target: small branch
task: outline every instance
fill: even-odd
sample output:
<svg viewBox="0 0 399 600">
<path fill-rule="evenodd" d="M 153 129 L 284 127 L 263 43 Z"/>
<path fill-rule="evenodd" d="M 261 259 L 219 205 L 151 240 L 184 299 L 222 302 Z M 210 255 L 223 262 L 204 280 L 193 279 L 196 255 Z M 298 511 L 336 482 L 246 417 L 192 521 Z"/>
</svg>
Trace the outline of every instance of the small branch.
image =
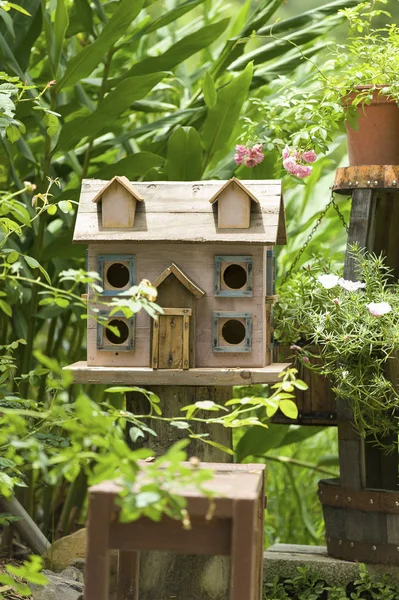
<svg viewBox="0 0 399 600">
<path fill-rule="evenodd" d="M 42 532 L 23 507 L 15 497 L 10 498 L 0 497 L 0 509 L 5 512 L 20 519 L 14 523 L 15 527 L 22 539 L 29 547 L 32 552 L 41 556 L 52 546 Z"/>
</svg>

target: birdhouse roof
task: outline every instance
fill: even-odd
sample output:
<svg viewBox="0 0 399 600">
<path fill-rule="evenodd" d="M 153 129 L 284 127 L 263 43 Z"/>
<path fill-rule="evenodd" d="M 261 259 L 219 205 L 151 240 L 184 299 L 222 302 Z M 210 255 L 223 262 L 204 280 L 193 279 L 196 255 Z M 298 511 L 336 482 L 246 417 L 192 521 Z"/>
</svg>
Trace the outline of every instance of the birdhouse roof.
<svg viewBox="0 0 399 600">
<path fill-rule="evenodd" d="M 179 280 L 181 284 L 185 286 L 195 297 L 200 298 L 204 296 L 205 292 L 198 286 L 176 265 L 173 263 L 161 273 L 153 283 L 153 287 L 157 288 L 171 275 L 173 275 Z"/>
<path fill-rule="evenodd" d="M 100 201 L 103 194 L 114 182 L 116 182 L 123 186 L 127 191 L 129 191 L 134 198 L 139 201 L 143 201 L 144 199 L 140 194 L 130 182 L 128 178 L 124 176 L 114 176 L 110 181 L 106 182 L 103 188 L 101 188 L 92 200 L 93 203 L 96 203 Z"/>
<path fill-rule="evenodd" d="M 233 183 L 237 184 L 243 191 L 247 193 L 250 198 L 255 202 L 259 204 L 259 200 L 242 182 L 235 177 L 234 177 L 224 183 L 216 192 L 209 201 L 212 204 L 217 201 L 221 193 Z"/>
<path fill-rule="evenodd" d="M 285 219 L 280 180 L 246 180 L 245 185 L 235 179 L 227 181 L 214 180 L 194 182 L 135 182 L 134 187 L 128 182 L 130 188 L 144 201 L 137 204 L 134 224 L 133 228 L 103 228 L 100 212 L 101 203 L 94 202 L 111 183 L 102 180 L 88 179 L 83 180 L 73 241 L 82 243 L 113 242 L 125 242 L 209 243 L 270 245 L 286 243 Z M 222 191 L 232 181 L 237 182 L 256 201 L 251 203 L 250 227 L 246 229 L 219 229 L 217 225 L 217 209 L 215 203 L 209 202 Z M 126 178 L 115 178 L 125 185 Z"/>
</svg>

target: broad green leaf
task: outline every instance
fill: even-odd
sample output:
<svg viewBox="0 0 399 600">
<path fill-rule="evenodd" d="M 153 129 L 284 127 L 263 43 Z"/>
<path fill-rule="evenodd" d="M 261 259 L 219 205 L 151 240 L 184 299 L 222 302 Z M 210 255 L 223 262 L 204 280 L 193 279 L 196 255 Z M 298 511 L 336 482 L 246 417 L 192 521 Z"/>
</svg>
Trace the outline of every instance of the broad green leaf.
<svg viewBox="0 0 399 600">
<path fill-rule="evenodd" d="M 190 428 L 190 424 L 185 421 L 172 421 L 171 420 L 170 425 L 175 427 L 179 429 L 188 429 Z"/>
<path fill-rule="evenodd" d="M 7 138 L 13 143 L 17 141 L 21 136 L 21 132 L 20 132 L 19 128 L 14 125 L 9 125 L 6 130 Z"/>
<path fill-rule="evenodd" d="M 7 5 L 15 10 L 16 10 L 29 17 L 31 17 L 31 14 L 21 6 L 11 2 L 7 2 Z"/>
<path fill-rule="evenodd" d="M 202 150 L 200 137 L 197 131 L 192 127 L 183 127 L 179 126 L 173 133 L 168 141 L 167 150 L 167 156 L 166 171 L 169 181 L 195 181 L 201 179 L 202 171 Z"/>
<path fill-rule="evenodd" d="M 91 171 L 90 176 L 96 177 L 97 176 L 106 179 L 111 178 L 116 174 L 120 173 L 133 180 L 142 175 L 152 168 L 164 165 L 165 160 L 163 157 L 147 152 L 139 152 L 134 154 L 131 154 L 113 164 L 99 166 L 96 171 Z"/>
<path fill-rule="evenodd" d="M 146 96 L 156 84 L 160 82 L 165 74 L 162 72 L 144 76 L 131 77 L 124 80 L 112 91 L 108 94 L 98 108 L 89 117 L 79 117 L 74 119 L 63 127 L 58 144 L 58 149 L 68 150 L 73 148 L 80 142 L 83 137 L 95 137 L 99 135 L 104 131 L 109 131 L 113 123 L 123 112 L 129 108 L 133 101 L 140 99 Z"/>
<path fill-rule="evenodd" d="M 134 443 L 140 438 L 144 437 L 144 433 L 143 432 L 140 428 L 136 427 L 131 427 L 127 430 L 129 431 L 129 436 L 133 443 Z"/>
<path fill-rule="evenodd" d="M 206 104 L 208 108 L 212 108 L 216 104 L 217 98 L 217 94 L 214 82 L 211 75 L 207 71 L 204 78 L 203 89 L 204 99 Z"/>
<path fill-rule="evenodd" d="M 161 55 L 154 57 L 148 57 L 143 60 L 138 62 L 126 72 L 126 77 L 149 74 L 159 71 L 165 71 L 170 70 L 204 48 L 208 47 L 219 38 L 229 23 L 229 19 L 224 19 L 213 24 L 204 27 L 185 37 L 172 46 Z"/>
<path fill-rule="evenodd" d="M 298 418 L 298 409 L 296 403 L 291 400 L 283 400 L 279 403 L 279 407 L 282 413 L 289 418 L 294 419 Z"/>
<path fill-rule="evenodd" d="M 70 303 L 68 299 L 57 297 L 55 300 L 56 305 L 62 308 L 66 308 L 68 307 Z"/>
<path fill-rule="evenodd" d="M 57 90 L 59 91 L 66 86 L 71 87 L 81 79 L 88 76 L 102 61 L 107 53 L 122 36 L 126 33 L 127 25 L 131 23 L 141 11 L 144 0 L 122 0 L 112 17 L 104 27 L 95 42 L 86 47 L 69 61 L 67 67 L 65 74 L 57 84 Z"/>
<path fill-rule="evenodd" d="M 70 37 L 84 31 L 93 35 L 94 35 L 93 24 L 93 12 L 88 0 L 74 0 L 74 3 L 70 17 L 68 29 L 66 33 L 66 37 Z"/>
<path fill-rule="evenodd" d="M 267 431 L 257 426 L 252 427 L 248 429 L 239 441 L 236 450 L 238 463 L 248 456 L 264 455 L 273 448 L 278 448 L 285 437 L 289 430 L 289 425 L 275 425 L 271 424 Z"/>
<path fill-rule="evenodd" d="M 69 21 L 68 11 L 65 4 L 65 0 L 57 0 L 57 4 L 55 13 L 54 28 L 54 39 L 53 60 L 54 74 L 56 77 L 58 69 L 61 54 L 66 32 L 68 27 Z"/>
<path fill-rule="evenodd" d="M 202 130 L 202 138 L 206 149 L 211 157 L 217 151 L 225 147 L 231 136 L 241 112 L 242 107 L 247 97 L 252 77 L 253 67 L 251 62 L 240 75 L 235 78 L 219 91 L 216 105 L 208 110 L 208 114 Z"/>
</svg>

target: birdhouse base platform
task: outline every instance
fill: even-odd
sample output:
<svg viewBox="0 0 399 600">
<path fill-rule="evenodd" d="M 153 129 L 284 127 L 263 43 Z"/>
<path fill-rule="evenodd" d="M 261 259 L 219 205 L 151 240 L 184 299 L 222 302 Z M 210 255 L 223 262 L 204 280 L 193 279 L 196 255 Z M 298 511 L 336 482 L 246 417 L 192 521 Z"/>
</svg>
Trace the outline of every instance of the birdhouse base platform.
<svg viewBox="0 0 399 600">
<path fill-rule="evenodd" d="M 273 363 L 265 367 L 253 368 L 195 368 L 187 370 L 169 369 L 154 369 L 142 367 L 104 367 L 88 366 L 86 361 L 79 361 L 64 368 L 72 373 L 75 383 L 92 384 L 145 385 L 219 386 L 225 386 L 273 383 L 277 381 L 280 373 L 290 365 L 290 363 Z"/>
</svg>

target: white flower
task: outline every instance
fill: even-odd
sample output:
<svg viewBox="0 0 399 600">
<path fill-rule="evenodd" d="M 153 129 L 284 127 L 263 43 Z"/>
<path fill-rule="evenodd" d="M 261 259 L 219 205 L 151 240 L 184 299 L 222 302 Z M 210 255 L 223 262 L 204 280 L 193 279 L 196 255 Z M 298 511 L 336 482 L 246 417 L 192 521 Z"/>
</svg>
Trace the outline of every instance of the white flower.
<svg viewBox="0 0 399 600">
<path fill-rule="evenodd" d="M 355 281 L 347 280 L 340 278 L 338 281 L 338 283 L 341 287 L 350 292 L 355 292 L 362 288 L 366 288 L 366 284 L 359 281 Z"/>
<path fill-rule="evenodd" d="M 338 276 L 331 274 L 327 274 L 323 275 L 320 275 L 317 279 L 325 289 L 330 289 L 334 287 L 338 284 L 339 278 Z"/>
<path fill-rule="evenodd" d="M 378 317 L 388 313 L 391 312 L 392 308 L 389 303 L 385 302 L 375 303 L 376 302 L 372 302 L 366 305 L 366 306 L 372 315 L 373 315 Z"/>
</svg>

